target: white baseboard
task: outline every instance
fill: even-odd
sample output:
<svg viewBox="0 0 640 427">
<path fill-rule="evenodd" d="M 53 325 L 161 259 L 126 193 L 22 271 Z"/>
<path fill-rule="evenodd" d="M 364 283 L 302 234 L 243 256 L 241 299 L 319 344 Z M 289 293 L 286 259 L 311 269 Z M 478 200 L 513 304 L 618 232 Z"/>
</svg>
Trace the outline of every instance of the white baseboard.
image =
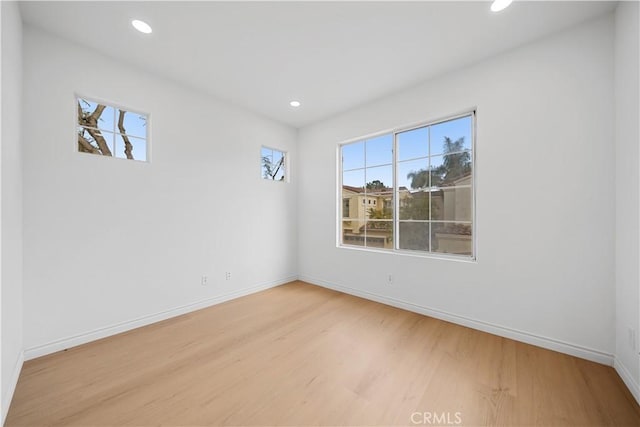
<svg viewBox="0 0 640 427">
<path fill-rule="evenodd" d="M 1 416 L 0 422 L 0 426 L 3 426 L 7 416 L 8 412 L 18 381 L 22 368 L 24 361 L 24 353 L 20 352 L 10 378 L 9 385 L 6 395 L 2 397 Z"/>
<path fill-rule="evenodd" d="M 638 403 L 640 405 L 640 387 L 633 377 L 622 362 L 617 358 L 614 361 L 614 368 Z"/>
<path fill-rule="evenodd" d="M 366 299 L 450 322 L 503 337 L 574 356 L 610 366 L 614 364 L 614 355 L 570 343 L 565 342 L 551 338 L 545 337 L 514 329 L 431 308 L 388 297 L 315 278 L 301 275 L 299 280 Z"/>
<path fill-rule="evenodd" d="M 229 293 L 206 299 L 157 313 L 145 316 L 98 329 L 70 337 L 65 338 L 27 349 L 23 352 L 25 360 L 29 360 L 86 343 L 144 326 L 201 309 L 234 299 L 261 291 L 287 283 L 298 279 L 298 276 L 291 276 L 286 278 L 262 283 L 246 288 Z"/>
</svg>

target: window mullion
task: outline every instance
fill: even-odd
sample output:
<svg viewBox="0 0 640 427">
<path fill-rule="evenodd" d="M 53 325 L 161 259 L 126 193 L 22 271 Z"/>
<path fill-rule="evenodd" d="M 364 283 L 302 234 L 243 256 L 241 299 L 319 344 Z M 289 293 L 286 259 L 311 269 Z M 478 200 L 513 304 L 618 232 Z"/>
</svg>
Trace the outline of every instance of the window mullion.
<svg viewBox="0 0 640 427">
<path fill-rule="evenodd" d="M 118 129 L 116 121 L 117 119 L 117 115 L 116 111 L 118 111 L 118 109 L 117 108 L 113 108 L 113 138 L 112 142 L 113 146 L 113 155 L 117 157 L 116 150 L 116 142 L 117 138 L 116 137 Z"/>
<path fill-rule="evenodd" d="M 431 158 L 431 126 L 429 126 L 427 130 L 428 159 L 427 171 L 428 171 L 429 198 L 429 222 L 428 231 L 429 253 L 433 252 L 432 251 L 432 181 Z"/>
<path fill-rule="evenodd" d="M 393 220 L 393 224 L 392 228 L 394 244 L 393 246 L 394 250 L 400 249 L 399 248 L 399 196 L 398 175 L 397 177 L 398 170 L 397 166 L 398 160 L 397 137 L 397 133 L 394 132 L 393 136 L 392 153 L 393 165 L 392 169 L 393 201 L 393 210 L 392 214 Z"/>
<path fill-rule="evenodd" d="M 366 188 L 367 180 L 367 141 L 365 141 L 363 145 L 364 153 L 364 185 L 363 189 L 364 199 L 363 198 L 364 206 L 363 210 L 364 222 L 364 237 L 363 246 L 367 248 L 367 229 L 368 225 L 367 210 L 366 205 L 367 207 L 367 186 Z"/>
</svg>

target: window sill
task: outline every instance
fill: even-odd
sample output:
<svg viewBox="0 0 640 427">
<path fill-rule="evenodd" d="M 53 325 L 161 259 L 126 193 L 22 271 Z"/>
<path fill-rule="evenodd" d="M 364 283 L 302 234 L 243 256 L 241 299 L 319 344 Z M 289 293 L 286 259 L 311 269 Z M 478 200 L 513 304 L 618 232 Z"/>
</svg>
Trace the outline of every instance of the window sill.
<svg viewBox="0 0 640 427">
<path fill-rule="evenodd" d="M 377 253 L 389 255 L 408 256 L 406 257 L 424 258 L 448 261 L 477 264 L 477 257 L 440 254 L 428 253 L 406 250 L 379 249 L 337 244 L 336 248 L 362 252 Z"/>
</svg>

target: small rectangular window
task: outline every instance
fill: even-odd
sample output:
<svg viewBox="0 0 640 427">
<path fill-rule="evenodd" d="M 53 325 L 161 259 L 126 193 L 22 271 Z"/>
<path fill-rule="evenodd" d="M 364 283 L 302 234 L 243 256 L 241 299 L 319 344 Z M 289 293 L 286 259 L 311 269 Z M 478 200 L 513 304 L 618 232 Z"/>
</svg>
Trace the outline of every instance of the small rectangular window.
<svg viewBox="0 0 640 427">
<path fill-rule="evenodd" d="M 135 112 L 101 102 L 97 102 L 77 96 L 77 143 L 78 151 L 84 153 L 142 161 L 148 161 L 148 115 Z"/>
<path fill-rule="evenodd" d="M 340 246 L 361 246 L 382 249 L 444 254 L 475 258 L 474 232 L 474 112 L 417 127 L 401 129 L 385 135 L 340 145 L 340 191 L 342 199 L 342 212 L 339 216 L 341 235 Z"/>
<path fill-rule="evenodd" d="M 285 181 L 287 178 L 287 157 L 286 152 L 263 146 L 261 149 L 261 164 L 262 178 L 266 180 L 281 181 Z"/>
</svg>

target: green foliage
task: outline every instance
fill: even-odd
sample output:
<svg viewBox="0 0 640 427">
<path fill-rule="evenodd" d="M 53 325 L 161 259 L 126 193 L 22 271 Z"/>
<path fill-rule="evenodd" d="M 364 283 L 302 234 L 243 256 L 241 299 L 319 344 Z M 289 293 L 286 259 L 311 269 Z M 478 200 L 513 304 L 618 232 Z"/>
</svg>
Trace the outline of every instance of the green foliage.
<svg viewBox="0 0 640 427">
<path fill-rule="evenodd" d="M 411 185 L 410 183 L 411 188 L 415 189 L 424 188 L 429 186 L 429 169 L 422 169 L 417 171 L 412 171 L 407 174 L 407 179 L 411 179 Z"/>
<path fill-rule="evenodd" d="M 378 210 L 373 208 L 369 208 L 368 211 L 368 217 L 370 220 L 383 219 L 392 219 L 393 217 L 393 212 L 391 208 L 383 208 L 382 210 Z"/>
<path fill-rule="evenodd" d="M 375 180 L 366 184 L 366 189 L 369 190 L 375 190 L 373 191 L 380 190 L 386 190 L 387 188 L 384 183 L 383 183 L 379 180 Z"/>
<path fill-rule="evenodd" d="M 471 172 L 471 156 L 469 152 L 464 150 L 464 136 L 453 143 L 450 138 L 446 137 L 445 138 L 443 146 L 445 156 L 441 167 L 443 174 L 443 183 L 448 184 L 467 175 Z"/>
<path fill-rule="evenodd" d="M 455 180 L 459 179 L 471 173 L 471 156 L 469 152 L 464 150 L 464 136 L 454 142 L 449 137 L 445 137 L 443 143 L 443 164 L 437 167 L 432 167 L 428 169 L 422 169 L 408 173 L 406 178 L 412 180 L 410 185 L 412 189 L 417 189 L 429 187 L 435 187 L 452 184 Z M 429 175 L 431 175 L 431 182 L 429 182 Z"/>
<path fill-rule="evenodd" d="M 393 219 L 393 213 L 392 209 L 388 208 L 383 208 L 382 210 L 378 210 L 373 208 L 369 208 L 368 213 L 367 230 L 373 230 L 392 231 L 393 225 L 392 221 L 376 221 L 374 220 L 387 219 Z"/>
<path fill-rule="evenodd" d="M 367 230 L 376 230 L 391 231 L 393 227 L 392 222 L 383 221 L 371 222 L 372 221 L 384 219 L 393 219 L 393 208 L 383 206 L 382 209 L 370 208 L 367 211 L 368 215 Z M 366 189 L 372 192 L 390 190 L 384 183 L 379 180 L 375 180 L 366 184 Z"/>
<path fill-rule="evenodd" d="M 430 214 L 429 193 L 425 192 L 418 192 L 410 195 L 401 203 L 399 215 L 400 220 L 426 220 L 430 218 Z"/>
<path fill-rule="evenodd" d="M 464 150 L 464 136 L 453 142 L 449 137 L 445 137 L 443 143 L 443 164 L 438 166 L 411 172 L 407 174 L 407 179 L 411 180 L 410 187 L 417 190 L 431 187 L 431 188 L 454 184 L 455 181 L 471 173 L 471 156 L 469 152 Z M 402 202 L 400 209 L 400 220 L 406 220 L 410 219 L 417 220 L 426 220 L 431 218 L 437 214 L 435 205 L 429 205 L 429 192 L 414 192 Z"/>
</svg>

